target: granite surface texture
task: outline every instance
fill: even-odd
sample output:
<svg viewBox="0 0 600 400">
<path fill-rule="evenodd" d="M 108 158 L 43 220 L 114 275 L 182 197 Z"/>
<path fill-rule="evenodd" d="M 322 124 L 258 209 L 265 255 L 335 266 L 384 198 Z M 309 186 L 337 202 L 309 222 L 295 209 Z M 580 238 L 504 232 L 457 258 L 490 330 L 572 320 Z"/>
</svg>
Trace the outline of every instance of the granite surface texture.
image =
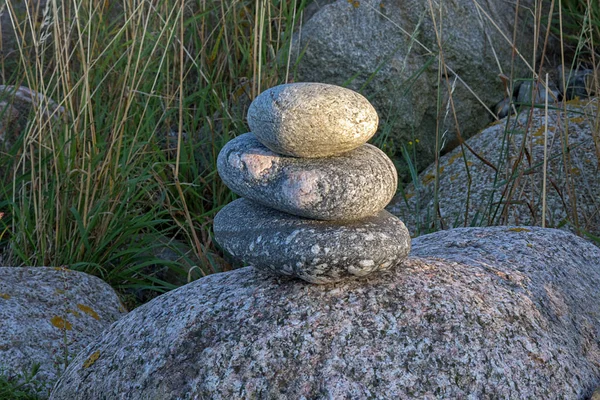
<svg viewBox="0 0 600 400">
<path fill-rule="evenodd" d="M 60 268 L 38 267 L 0 267 L 0 374 L 12 379 L 18 375 L 31 372 L 33 365 L 37 363 L 41 366 L 34 380 L 35 385 L 45 386 L 46 390 L 41 392 L 40 396 L 47 397 L 51 388 L 70 361 L 100 333 L 111 324 L 127 313 L 115 291 L 99 278 L 80 272 Z"/>
<path fill-rule="evenodd" d="M 600 351 L 598 337 L 600 324 L 600 249 L 566 231 L 523 227 L 459 228 L 413 239 L 412 255 L 398 268 L 330 285 L 312 285 L 299 280 L 271 277 L 249 268 L 208 276 L 162 296 L 132 311 L 97 338 L 72 362 L 52 393 L 52 399 L 230 399 L 234 398 L 361 399 L 437 399 L 441 398 L 488 399 L 587 399 L 600 382 Z"/>
</svg>

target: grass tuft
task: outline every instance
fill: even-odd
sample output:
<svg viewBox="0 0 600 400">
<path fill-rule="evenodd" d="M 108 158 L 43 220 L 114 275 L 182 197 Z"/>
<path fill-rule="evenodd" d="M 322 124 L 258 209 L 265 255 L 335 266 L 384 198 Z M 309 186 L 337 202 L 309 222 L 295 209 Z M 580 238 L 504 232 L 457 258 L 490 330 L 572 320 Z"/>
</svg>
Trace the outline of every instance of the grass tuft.
<svg viewBox="0 0 600 400">
<path fill-rule="evenodd" d="M 27 123 L 15 128 L 15 140 L 6 144 L 0 159 L 5 178 L 0 184 L 0 210 L 6 214 L 0 223 L 4 265 L 65 266 L 97 275 L 124 293 L 144 291 L 165 292 L 191 279 L 232 268 L 212 240 L 212 220 L 217 211 L 234 197 L 216 175 L 216 155 L 226 141 L 246 131 L 244 120 L 248 104 L 262 90 L 285 81 L 289 68 L 279 55 L 289 50 L 292 30 L 305 3 L 290 1 L 231 2 L 220 0 L 195 2 L 176 0 L 160 2 L 144 0 L 62 2 L 49 0 L 46 8 L 25 12 L 23 2 L 6 0 L 6 8 L 16 35 L 16 52 L 0 61 L 0 68 L 7 82 L 36 91 L 43 100 L 31 103 Z M 187 261 L 184 268 L 177 262 L 156 256 L 166 248 Z M 50 98 L 58 105 L 49 110 Z"/>
</svg>

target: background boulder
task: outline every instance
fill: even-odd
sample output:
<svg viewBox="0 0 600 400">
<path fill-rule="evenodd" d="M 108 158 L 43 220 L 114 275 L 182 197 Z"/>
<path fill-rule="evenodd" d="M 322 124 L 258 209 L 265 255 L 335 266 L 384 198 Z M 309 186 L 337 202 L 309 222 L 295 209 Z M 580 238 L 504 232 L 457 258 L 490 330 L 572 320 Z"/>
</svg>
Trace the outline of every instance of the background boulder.
<svg viewBox="0 0 600 400">
<path fill-rule="evenodd" d="M 303 26 L 296 39 L 294 54 L 300 55 L 296 77 L 296 81 L 321 82 L 347 86 L 366 95 L 379 112 L 381 132 L 394 142 L 397 159 L 400 158 L 400 146 L 419 138 L 417 165 L 422 170 L 434 160 L 436 125 L 439 118 L 445 143 L 453 142 L 457 131 L 448 97 L 450 87 L 461 135 L 468 137 L 489 123 L 494 116 L 485 109 L 505 96 L 504 87 L 498 76 L 501 72 L 510 76 L 513 48 L 509 41 L 516 30 L 515 48 L 531 64 L 533 57 L 533 0 L 521 1 L 515 30 L 515 2 L 475 2 L 468 0 L 434 2 L 436 9 L 430 10 L 428 1 L 414 0 L 339 0 L 334 3 L 321 6 Z M 515 55 L 513 77 L 529 77 L 528 69 L 523 61 Z M 439 60 L 447 66 L 448 80 L 438 81 Z M 440 53 L 436 29 L 443 44 Z M 437 110 L 437 99 L 441 96 L 441 110 Z"/>
<path fill-rule="evenodd" d="M 33 385 L 48 389 L 39 393 L 41 396 L 48 395 L 52 386 L 71 360 L 102 331 L 126 312 L 113 289 L 100 279 L 87 274 L 66 269 L 43 267 L 0 267 L 0 373 L 10 379 L 30 372 L 35 364 L 39 364 L 40 368 Z"/>
<path fill-rule="evenodd" d="M 517 118 L 512 117 L 487 128 L 467 141 L 465 147 L 459 147 L 439 159 L 438 207 L 435 206 L 435 165 L 431 165 L 420 174 L 416 182 L 407 186 L 403 194 L 397 196 L 388 207 L 389 211 L 399 216 L 406 224 L 412 235 L 419 235 L 433 229 L 445 229 L 464 226 L 501 225 L 541 225 L 543 204 L 545 113 L 543 109 L 526 109 Z M 584 232 L 600 235 L 600 150 L 595 143 L 600 143 L 598 128 L 600 100 L 575 100 L 567 103 L 567 112 L 562 111 L 562 104 L 548 114 L 546 205 L 546 227 L 560 227 L 576 232 L 576 225 Z"/>
<path fill-rule="evenodd" d="M 313 285 L 297 280 L 277 279 L 248 268 L 208 276 L 162 296 L 134 310 L 101 335 L 73 361 L 52 392 L 52 399 L 98 398 L 111 399 L 209 398 L 214 399 L 249 398 L 467 398 L 585 398 L 600 381 L 598 331 L 600 327 L 600 249 L 567 232 L 552 229 L 496 227 L 444 231 L 414 239 L 412 256 L 393 270 L 331 285 Z"/>
<path fill-rule="evenodd" d="M 0 151 L 7 151 L 13 145 L 18 137 L 26 129 L 28 124 L 33 120 L 43 120 L 49 118 L 53 118 L 57 119 L 64 116 L 64 107 L 58 105 L 54 100 L 24 86 L 0 85 Z"/>
</svg>

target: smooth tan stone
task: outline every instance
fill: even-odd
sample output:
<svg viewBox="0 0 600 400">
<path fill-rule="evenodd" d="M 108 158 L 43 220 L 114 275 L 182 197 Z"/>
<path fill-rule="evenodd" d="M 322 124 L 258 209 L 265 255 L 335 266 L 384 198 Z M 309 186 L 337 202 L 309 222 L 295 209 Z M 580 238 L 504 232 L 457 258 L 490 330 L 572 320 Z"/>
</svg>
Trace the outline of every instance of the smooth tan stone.
<svg viewBox="0 0 600 400">
<path fill-rule="evenodd" d="M 356 148 L 367 142 L 376 132 L 378 124 L 378 114 L 366 98 L 352 90 L 329 84 L 315 83 L 293 83 L 276 86 L 260 94 L 251 104 L 248 111 L 248 123 L 252 131 L 263 144 L 271 150 L 284 155 L 312 158 L 333 156 L 347 152 Z"/>
<path fill-rule="evenodd" d="M 266 207 L 245 199 L 238 199 L 224 207 L 214 218 L 214 229 L 215 239 L 225 250 L 238 259 L 258 269 L 273 274 L 297 277 L 309 282 L 321 284 L 335 282 L 358 276 L 365 276 L 377 271 L 381 271 L 393 268 L 406 258 L 410 250 L 411 241 L 409 233 L 402 221 L 386 211 L 381 211 L 376 215 L 353 221 L 318 221 L 298 217 Z"/>
</svg>

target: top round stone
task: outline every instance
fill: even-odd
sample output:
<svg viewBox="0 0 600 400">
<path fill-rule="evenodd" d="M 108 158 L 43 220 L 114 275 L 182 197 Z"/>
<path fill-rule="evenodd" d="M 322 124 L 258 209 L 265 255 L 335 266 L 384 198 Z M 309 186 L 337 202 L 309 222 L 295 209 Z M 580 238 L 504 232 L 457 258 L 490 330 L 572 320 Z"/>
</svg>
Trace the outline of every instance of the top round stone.
<svg viewBox="0 0 600 400">
<path fill-rule="evenodd" d="M 293 83 L 273 87 L 260 94 L 251 104 L 248 111 L 248 123 L 253 133 L 261 143 L 276 153 L 289 156 L 310 158 L 334 156 L 350 151 L 364 144 L 375 134 L 378 124 L 378 114 L 366 98 L 352 90 L 333 85 L 320 83 Z"/>
</svg>

